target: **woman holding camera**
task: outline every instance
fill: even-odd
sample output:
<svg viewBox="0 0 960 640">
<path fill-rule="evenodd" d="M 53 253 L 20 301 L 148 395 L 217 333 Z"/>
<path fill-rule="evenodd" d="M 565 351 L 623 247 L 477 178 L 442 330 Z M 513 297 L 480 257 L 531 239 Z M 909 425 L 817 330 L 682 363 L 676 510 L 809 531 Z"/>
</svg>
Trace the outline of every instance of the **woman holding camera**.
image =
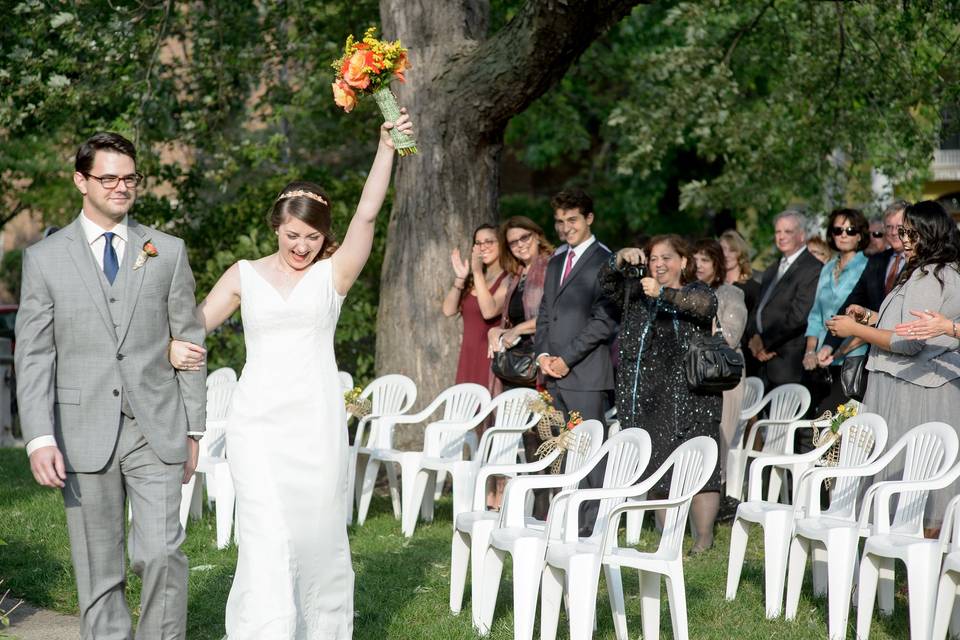
<svg viewBox="0 0 960 640">
<path fill-rule="evenodd" d="M 645 251 L 638 248 L 621 249 L 602 269 L 599 276 L 604 289 L 622 310 L 620 341 L 620 369 L 617 385 L 618 417 L 624 427 L 641 427 L 648 431 L 654 443 L 649 468 L 656 469 L 679 444 L 696 436 L 718 437 L 722 399 L 719 393 L 701 394 L 689 390 L 683 366 L 684 358 L 693 337 L 710 335 L 718 304 L 713 289 L 694 278 L 693 257 L 685 241 L 674 234 L 653 237 Z M 697 540 L 689 554 L 695 555 L 713 547 L 713 528 L 719 506 L 720 479 L 718 466 L 701 494 L 694 498 L 691 514 Z M 662 481 L 650 495 L 666 495 L 669 485 Z"/>
</svg>

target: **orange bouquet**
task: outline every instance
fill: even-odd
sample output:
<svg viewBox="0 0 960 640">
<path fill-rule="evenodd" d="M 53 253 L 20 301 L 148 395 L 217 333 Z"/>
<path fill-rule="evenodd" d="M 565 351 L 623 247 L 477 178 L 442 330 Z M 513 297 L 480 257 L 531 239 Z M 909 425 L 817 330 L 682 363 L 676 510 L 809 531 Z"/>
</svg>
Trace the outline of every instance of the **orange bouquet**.
<svg viewBox="0 0 960 640">
<path fill-rule="evenodd" d="M 332 86 L 335 103 L 349 113 L 354 108 L 360 95 L 372 95 L 377 103 L 385 120 L 392 122 L 400 118 L 400 110 L 395 97 L 388 85 L 394 79 L 405 82 L 404 72 L 410 67 L 406 50 L 399 41 L 389 42 L 375 38 L 376 27 L 369 27 L 361 41 L 355 41 L 352 35 L 348 36 L 342 56 L 331 64 L 337 74 Z M 417 153 L 416 141 L 393 127 L 390 134 L 399 155 L 404 156 Z"/>
</svg>

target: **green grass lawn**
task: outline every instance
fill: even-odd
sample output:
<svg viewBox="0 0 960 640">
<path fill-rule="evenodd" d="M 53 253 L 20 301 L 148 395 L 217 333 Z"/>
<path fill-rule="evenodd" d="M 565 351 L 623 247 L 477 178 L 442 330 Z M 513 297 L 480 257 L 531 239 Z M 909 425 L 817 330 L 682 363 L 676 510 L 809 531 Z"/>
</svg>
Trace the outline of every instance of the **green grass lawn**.
<svg viewBox="0 0 960 640">
<path fill-rule="evenodd" d="M 450 501 L 440 501 L 436 522 L 419 526 L 412 539 L 403 539 L 385 498 L 375 498 L 367 524 L 350 532 L 356 578 L 356 616 L 355 635 L 356 639 L 465 639 L 477 637 L 470 624 L 469 586 L 463 613 L 453 617 L 448 607 L 450 524 Z M 36 486 L 31 476 L 23 450 L 0 450 L 0 538 L 7 543 L 0 547 L 0 576 L 13 593 L 35 604 L 73 614 L 77 606 L 60 493 Z M 720 525 L 716 548 L 686 563 L 686 585 L 691 639 L 786 640 L 826 637 L 826 601 L 812 599 L 808 579 L 796 621 L 766 620 L 763 613 L 762 535 L 752 535 L 737 600 L 724 601 L 729 525 Z M 205 514 L 202 520 L 190 523 L 184 549 L 190 560 L 188 636 L 191 640 L 221 639 L 224 635 L 223 612 L 236 559 L 236 547 L 217 551 L 213 516 Z M 908 638 L 906 600 L 899 594 L 893 618 L 876 618 L 871 637 L 877 640 Z M 512 639 L 511 588 L 506 581 L 501 589 L 491 640 Z M 640 636 L 638 588 L 635 572 L 624 571 L 631 638 Z M 615 638 L 603 584 L 598 599 L 598 638 Z M 131 574 L 127 598 L 135 612 L 139 596 L 139 580 Z M 662 605 L 662 638 L 672 638 L 668 605 L 665 596 Z M 655 537 L 647 532 L 641 545 L 655 544 Z M 561 638 L 566 638 L 565 620 L 561 620 Z"/>
</svg>

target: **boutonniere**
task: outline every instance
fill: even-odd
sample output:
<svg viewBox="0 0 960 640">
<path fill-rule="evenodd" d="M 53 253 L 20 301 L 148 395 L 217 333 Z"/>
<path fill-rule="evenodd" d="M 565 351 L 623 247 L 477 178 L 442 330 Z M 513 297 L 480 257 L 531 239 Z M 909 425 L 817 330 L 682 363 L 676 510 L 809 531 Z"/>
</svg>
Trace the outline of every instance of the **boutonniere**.
<svg viewBox="0 0 960 640">
<path fill-rule="evenodd" d="M 143 245 L 132 269 L 136 270 L 144 266 L 148 258 L 156 257 L 159 255 L 155 246 L 149 238 Z"/>
</svg>

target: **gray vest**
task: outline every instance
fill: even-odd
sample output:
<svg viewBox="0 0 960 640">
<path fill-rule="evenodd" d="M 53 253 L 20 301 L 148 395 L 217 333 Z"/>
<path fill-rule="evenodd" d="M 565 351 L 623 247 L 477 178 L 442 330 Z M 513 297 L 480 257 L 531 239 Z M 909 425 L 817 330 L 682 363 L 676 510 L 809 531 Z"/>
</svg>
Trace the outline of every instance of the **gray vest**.
<svg viewBox="0 0 960 640">
<path fill-rule="evenodd" d="M 132 268 L 133 263 L 131 255 L 137 251 L 128 241 L 124 254 L 124 258 L 120 265 L 113 284 L 108 281 L 102 269 L 98 266 L 91 250 L 90 255 L 99 274 L 99 280 L 116 335 L 119 341 L 120 324 L 123 316 L 124 306 L 128 301 L 122 299 L 126 291 L 125 287 L 128 274 Z M 128 402 L 126 392 L 121 383 L 121 412 L 130 418 L 135 418 L 134 414 Z"/>
</svg>

